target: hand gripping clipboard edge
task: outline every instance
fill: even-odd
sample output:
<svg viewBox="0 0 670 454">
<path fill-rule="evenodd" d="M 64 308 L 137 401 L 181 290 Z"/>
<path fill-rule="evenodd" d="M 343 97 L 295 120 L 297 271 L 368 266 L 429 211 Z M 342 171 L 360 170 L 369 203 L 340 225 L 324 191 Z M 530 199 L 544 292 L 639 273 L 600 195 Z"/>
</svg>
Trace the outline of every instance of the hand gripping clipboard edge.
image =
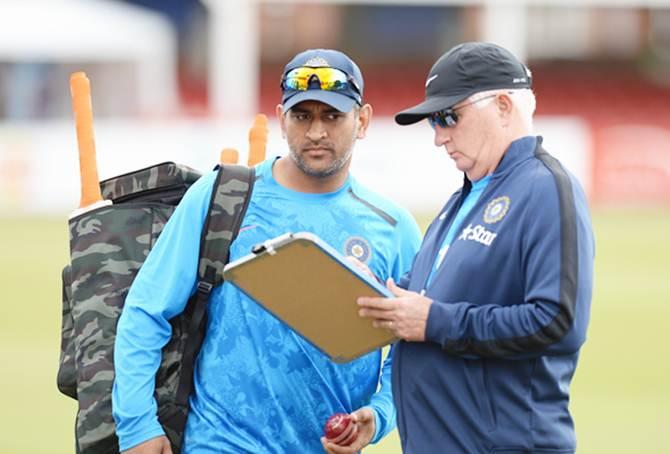
<svg viewBox="0 0 670 454">
<path fill-rule="evenodd" d="M 363 274 L 338 252 L 315 235 L 306 232 L 284 234 L 254 246 L 251 253 L 226 265 L 224 269 L 224 280 L 228 281 L 328 357 L 337 363 L 347 362 L 395 341 L 391 331 L 372 327 L 371 319 L 364 319 L 358 316 L 358 307 L 355 301 L 358 296 L 373 296 L 392 297 L 391 292 L 376 281 Z"/>
</svg>

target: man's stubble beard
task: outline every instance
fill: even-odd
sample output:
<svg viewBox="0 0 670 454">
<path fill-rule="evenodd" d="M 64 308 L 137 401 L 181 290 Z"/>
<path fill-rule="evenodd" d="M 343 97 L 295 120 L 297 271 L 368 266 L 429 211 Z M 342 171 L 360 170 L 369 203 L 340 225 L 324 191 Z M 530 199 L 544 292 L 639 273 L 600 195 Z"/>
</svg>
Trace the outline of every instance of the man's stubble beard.
<svg viewBox="0 0 670 454">
<path fill-rule="evenodd" d="M 332 162 L 329 166 L 324 169 L 316 169 L 310 166 L 303 158 L 301 154 L 292 149 L 290 151 L 290 157 L 302 172 L 309 176 L 317 178 L 327 178 L 339 172 L 347 165 L 351 158 L 353 151 L 353 142 L 348 151 L 342 156 Z"/>
<path fill-rule="evenodd" d="M 342 156 L 335 160 L 326 168 L 322 170 L 318 170 L 310 167 L 302 157 L 301 153 L 290 147 L 290 157 L 302 172 L 309 176 L 317 178 L 327 178 L 336 174 L 340 171 L 350 162 L 358 133 L 358 128 L 355 128 L 352 135 L 352 139 L 349 148 Z"/>
</svg>

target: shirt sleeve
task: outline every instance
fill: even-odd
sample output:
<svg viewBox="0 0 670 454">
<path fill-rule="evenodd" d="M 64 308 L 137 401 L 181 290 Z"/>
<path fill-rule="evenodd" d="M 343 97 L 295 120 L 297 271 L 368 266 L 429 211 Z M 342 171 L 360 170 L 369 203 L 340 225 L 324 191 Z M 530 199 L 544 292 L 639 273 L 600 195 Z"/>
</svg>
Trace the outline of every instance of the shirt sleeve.
<svg viewBox="0 0 670 454">
<path fill-rule="evenodd" d="M 190 296 L 195 290 L 200 239 L 204 221 L 208 209 L 216 172 L 201 177 L 187 192 L 166 225 L 131 286 L 117 328 L 114 355 L 115 377 L 112 393 L 113 414 L 121 452 L 164 433 L 157 417 L 157 404 L 154 397 L 155 377 L 161 361 L 161 350 L 171 337 L 171 326 L 169 320 L 183 311 Z"/>
<path fill-rule="evenodd" d="M 594 248 L 590 220 L 584 196 L 576 182 L 568 183 L 566 174 L 561 193 L 561 184 L 535 187 L 525 216 L 521 244 L 521 280 L 525 293 L 523 301 L 485 304 L 475 304 L 466 301 L 456 302 L 434 301 L 430 309 L 426 334 L 428 340 L 439 343 L 445 351 L 456 355 L 506 358 L 511 359 L 551 354 L 556 355 L 575 353 L 585 340 L 590 309 Z"/>
<path fill-rule="evenodd" d="M 370 404 L 375 417 L 375 433 L 370 443 L 376 443 L 391 432 L 396 426 L 396 412 L 393 400 L 392 392 L 391 375 L 393 352 L 394 346 L 391 346 L 383 364 L 381 373 L 379 390 L 372 396 Z"/>
<path fill-rule="evenodd" d="M 394 349 L 392 345 L 382 366 L 379 391 L 372 396 L 370 405 L 375 415 L 375 433 L 371 443 L 376 443 L 396 427 L 396 413 L 392 394 L 391 373 Z M 404 213 L 396 228 L 394 242 L 398 249 L 393 263 L 390 270 L 383 279 L 390 277 L 397 281 L 410 269 L 421 242 L 421 233 L 416 223 L 409 213 Z"/>
</svg>

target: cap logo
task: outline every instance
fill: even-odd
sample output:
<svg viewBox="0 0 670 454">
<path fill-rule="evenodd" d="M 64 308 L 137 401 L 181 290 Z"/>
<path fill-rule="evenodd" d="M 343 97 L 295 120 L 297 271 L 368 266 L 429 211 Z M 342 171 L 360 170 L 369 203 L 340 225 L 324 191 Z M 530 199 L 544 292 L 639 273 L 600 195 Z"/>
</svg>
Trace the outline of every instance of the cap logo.
<svg viewBox="0 0 670 454">
<path fill-rule="evenodd" d="M 426 82 L 425 87 L 427 88 L 430 84 L 431 82 L 437 78 L 439 74 L 435 74 L 435 75 L 429 77 Z"/>
<path fill-rule="evenodd" d="M 530 70 L 527 66 L 523 65 L 522 65 L 526 74 L 527 77 L 516 78 L 512 79 L 514 84 L 521 83 L 526 83 L 532 78 L 532 74 Z"/>
<path fill-rule="evenodd" d="M 329 63 L 323 58 L 321 57 L 316 57 L 309 59 L 304 65 L 304 66 L 311 67 L 330 67 Z"/>
</svg>

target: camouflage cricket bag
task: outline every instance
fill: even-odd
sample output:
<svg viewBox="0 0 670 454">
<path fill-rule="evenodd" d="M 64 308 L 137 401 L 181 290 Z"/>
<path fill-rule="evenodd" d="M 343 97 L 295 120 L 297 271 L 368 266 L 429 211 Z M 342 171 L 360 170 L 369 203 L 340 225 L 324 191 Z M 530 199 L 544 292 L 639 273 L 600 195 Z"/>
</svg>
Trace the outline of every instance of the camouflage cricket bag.
<svg viewBox="0 0 670 454">
<path fill-rule="evenodd" d="M 112 414 L 111 393 L 114 376 L 113 353 L 117 322 L 130 286 L 139 269 L 186 190 L 201 176 L 198 172 L 187 167 L 168 162 L 100 182 L 103 198 L 112 201 L 112 205 L 94 209 L 69 220 L 71 262 L 63 271 L 63 307 L 61 353 L 57 381 L 59 390 L 78 401 L 76 424 L 76 451 L 85 454 L 119 453 L 119 448 Z M 174 453 L 179 453 L 188 410 L 188 398 L 192 390 L 194 363 L 204 337 L 206 306 L 212 288 L 222 283 L 222 270 L 228 259 L 229 246 L 237 234 L 253 188 L 254 170 L 245 166 L 225 165 L 219 167 L 201 240 L 197 292 L 188 303 L 184 312 L 170 321 L 172 328 L 172 338 L 163 350 L 162 361 L 156 377 L 156 397 L 158 404 L 158 417 L 168 436 Z"/>
</svg>

